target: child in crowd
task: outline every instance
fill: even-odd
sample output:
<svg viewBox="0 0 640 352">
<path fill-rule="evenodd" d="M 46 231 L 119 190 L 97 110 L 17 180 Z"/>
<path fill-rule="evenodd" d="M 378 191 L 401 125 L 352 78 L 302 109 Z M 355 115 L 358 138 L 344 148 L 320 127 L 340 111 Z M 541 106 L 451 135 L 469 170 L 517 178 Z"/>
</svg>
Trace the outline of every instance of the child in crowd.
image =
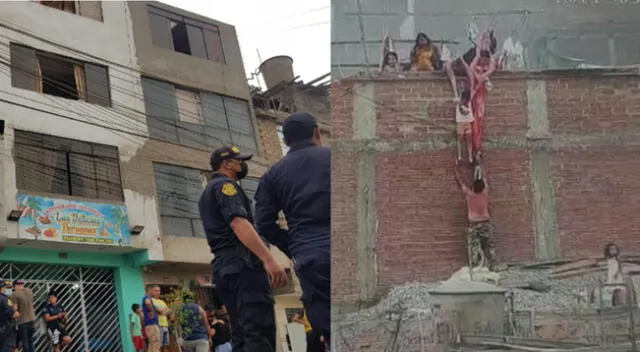
<svg viewBox="0 0 640 352">
<path fill-rule="evenodd" d="M 144 352 L 146 349 L 146 345 L 144 337 L 142 331 L 141 315 L 142 311 L 139 304 L 133 304 L 131 308 L 133 312 L 130 316 L 131 331 L 133 343 L 135 348 L 136 352 Z"/>
</svg>

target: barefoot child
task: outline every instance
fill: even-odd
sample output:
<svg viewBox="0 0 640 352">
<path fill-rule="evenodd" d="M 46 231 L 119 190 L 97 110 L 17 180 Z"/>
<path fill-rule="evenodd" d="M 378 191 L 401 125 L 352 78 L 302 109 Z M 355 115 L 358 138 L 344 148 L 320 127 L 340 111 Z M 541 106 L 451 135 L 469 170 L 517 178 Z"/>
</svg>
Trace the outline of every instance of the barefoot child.
<svg viewBox="0 0 640 352">
<path fill-rule="evenodd" d="M 458 163 L 462 163 L 462 145 L 465 145 L 468 159 L 470 164 L 473 163 L 472 138 L 472 124 L 474 120 L 473 113 L 471 109 L 471 93 L 467 88 L 462 92 L 459 103 L 457 103 L 455 116 L 457 128 L 457 157 Z"/>
</svg>

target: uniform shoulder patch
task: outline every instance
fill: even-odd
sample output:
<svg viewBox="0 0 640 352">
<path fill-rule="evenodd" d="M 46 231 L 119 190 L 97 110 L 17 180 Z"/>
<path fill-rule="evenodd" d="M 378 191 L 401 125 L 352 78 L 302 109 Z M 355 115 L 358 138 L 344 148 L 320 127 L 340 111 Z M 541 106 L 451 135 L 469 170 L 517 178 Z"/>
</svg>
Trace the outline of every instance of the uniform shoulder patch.
<svg viewBox="0 0 640 352">
<path fill-rule="evenodd" d="M 222 187 L 221 190 L 224 195 L 229 196 L 234 196 L 237 194 L 237 190 L 235 186 L 233 184 L 229 183 L 225 183 Z"/>
</svg>

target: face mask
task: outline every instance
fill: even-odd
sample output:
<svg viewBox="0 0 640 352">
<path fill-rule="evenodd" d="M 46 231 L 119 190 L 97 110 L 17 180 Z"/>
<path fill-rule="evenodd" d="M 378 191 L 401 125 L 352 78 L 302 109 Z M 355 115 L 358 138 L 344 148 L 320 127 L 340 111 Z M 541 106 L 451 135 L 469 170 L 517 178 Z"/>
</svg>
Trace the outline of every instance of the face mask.
<svg viewBox="0 0 640 352">
<path fill-rule="evenodd" d="M 244 179 L 248 174 L 248 164 L 245 162 L 240 163 L 241 171 L 236 174 L 237 179 L 240 180 Z"/>
<path fill-rule="evenodd" d="M 8 289 L 5 291 L 5 295 L 8 297 L 10 297 L 12 294 L 12 289 Z"/>
</svg>

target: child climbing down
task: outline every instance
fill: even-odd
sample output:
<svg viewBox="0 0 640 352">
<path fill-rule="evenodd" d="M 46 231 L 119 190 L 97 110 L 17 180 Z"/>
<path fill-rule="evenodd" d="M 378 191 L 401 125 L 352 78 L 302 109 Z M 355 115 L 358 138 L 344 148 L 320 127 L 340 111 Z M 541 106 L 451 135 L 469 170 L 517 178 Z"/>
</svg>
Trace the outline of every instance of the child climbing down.
<svg viewBox="0 0 640 352">
<path fill-rule="evenodd" d="M 466 89 L 462 93 L 460 99 L 456 107 L 456 115 L 455 115 L 457 131 L 457 157 L 458 163 L 462 163 L 462 145 L 465 144 L 468 159 L 470 164 L 473 163 L 472 138 L 472 124 L 474 120 L 473 113 L 471 107 L 471 94 L 470 90 Z"/>
</svg>

